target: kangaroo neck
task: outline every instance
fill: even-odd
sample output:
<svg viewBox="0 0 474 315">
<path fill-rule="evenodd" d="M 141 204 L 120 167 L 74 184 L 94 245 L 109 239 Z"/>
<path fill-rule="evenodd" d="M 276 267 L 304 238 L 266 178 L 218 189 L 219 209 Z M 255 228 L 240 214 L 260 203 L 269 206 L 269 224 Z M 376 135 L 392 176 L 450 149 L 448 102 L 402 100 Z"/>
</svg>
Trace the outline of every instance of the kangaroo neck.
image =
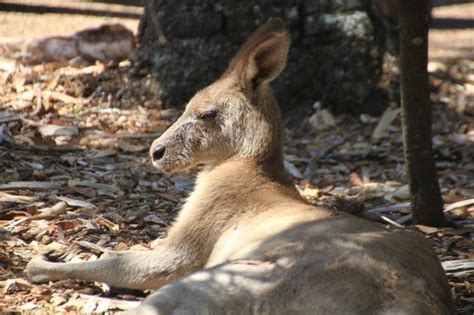
<svg viewBox="0 0 474 315">
<path fill-rule="evenodd" d="M 254 188 L 256 183 L 261 184 L 269 184 L 293 188 L 293 182 L 285 170 L 283 160 L 282 150 L 277 150 L 273 152 L 267 152 L 261 155 L 247 157 L 235 156 L 225 160 L 218 164 L 208 167 L 199 174 L 198 178 L 206 178 L 206 182 L 212 185 L 209 181 L 216 182 L 226 181 L 226 186 L 234 183 L 235 187 L 244 185 L 246 180 L 249 184 L 254 183 Z M 226 179 L 233 179 L 229 181 Z"/>
</svg>

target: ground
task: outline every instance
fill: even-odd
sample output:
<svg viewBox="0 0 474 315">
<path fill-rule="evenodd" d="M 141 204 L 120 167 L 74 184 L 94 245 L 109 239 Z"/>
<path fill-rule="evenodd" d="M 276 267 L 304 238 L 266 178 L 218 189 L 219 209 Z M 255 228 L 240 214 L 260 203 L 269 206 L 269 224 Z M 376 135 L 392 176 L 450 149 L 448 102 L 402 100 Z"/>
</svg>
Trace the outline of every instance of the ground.
<svg viewBox="0 0 474 315">
<path fill-rule="evenodd" d="M 133 73 L 128 61 L 115 68 L 107 68 L 100 64 L 79 68 L 48 64 L 26 67 L 1 59 L 0 65 L 0 215 L 0 312 L 27 311 L 47 313 L 111 312 L 133 306 L 146 295 L 139 292 L 113 291 L 101 284 L 68 280 L 39 285 L 28 283 L 24 273 L 25 264 L 35 255 L 47 253 L 51 260 L 65 261 L 97 259 L 104 250 L 149 249 L 155 239 L 165 236 L 167 229 L 193 185 L 193 173 L 165 176 L 151 167 L 147 151 L 150 143 L 172 123 L 180 113 L 161 103 L 156 94 L 156 82 L 146 73 Z M 446 270 L 458 312 L 471 315 L 474 308 L 473 236 L 474 230 L 474 92 L 473 29 L 456 29 L 436 28 L 430 34 L 430 80 L 434 110 L 433 140 L 442 191 L 445 203 L 448 227 L 440 229 L 411 225 L 406 176 L 403 164 L 402 140 L 399 109 L 390 107 L 381 118 L 362 115 L 358 117 L 334 116 L 325 109 L 316 109 L 297 127 L 287 127 L 285 139 L 286 164 L 300 191 L 309 201 L 387 224 L 418 230 L 430 238 Z M 64 35 L 105 22 L 104 18 L 53 14 L 0 13 L 0 36 L 27 36 Z M 473 19 L 474 4 L 435 8 L 434 17 Z M 125 24 L 132 29 L 137 27 L 137 20 L 127 20 Z M 395 71 L 392 66 L 386 66 L 387 74 Z M 455 260 L 461 267 L 451 267 Z"/>
</svg>

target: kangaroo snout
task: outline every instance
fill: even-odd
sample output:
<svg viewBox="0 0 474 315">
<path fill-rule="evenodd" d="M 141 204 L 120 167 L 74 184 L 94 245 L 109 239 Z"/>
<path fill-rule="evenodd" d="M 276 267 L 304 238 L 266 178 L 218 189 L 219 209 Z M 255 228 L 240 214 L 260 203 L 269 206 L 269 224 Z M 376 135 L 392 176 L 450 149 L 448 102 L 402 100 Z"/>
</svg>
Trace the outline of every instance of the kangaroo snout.
<svg viewBox="0 0 474 315">
<path fill-rule="evenodd" d="M 162 136 L 155 140 L 152 144 L 149 152 L 153 167 L 158 169 L 164 173 L 171 173 L 188 165 L 190 161 L 187 161 L 185 153 L 186 151 L 184 147 L 182 146 L 180 141 L 175 141 L 174 137 L 170 137 L 162 135 Z"/>
</svg>

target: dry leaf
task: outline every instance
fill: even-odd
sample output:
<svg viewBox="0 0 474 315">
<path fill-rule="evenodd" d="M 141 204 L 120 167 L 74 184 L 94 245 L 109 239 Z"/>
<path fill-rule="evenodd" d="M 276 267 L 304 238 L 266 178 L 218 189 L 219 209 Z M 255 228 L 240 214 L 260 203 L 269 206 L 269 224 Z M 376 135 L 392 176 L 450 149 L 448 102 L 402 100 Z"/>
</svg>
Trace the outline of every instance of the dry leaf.
<svg viewBox="0 0 474 315">
<path fill-rule="evenodd" d="M 74 186 L 70 188 L 75 192 L 84 196 L 88 198 L 95 198 L 97 195 L 96 191 L 94 188 L 88 187 L 80 188 L 82 187 L 74 187 Z"/>
<path fill-rule="evenodd" d="M 93 159 L 97 159 L 101 158 L 114 156 L 118 154 L 117 150 L 109 149 L 107 150 L 100 150 L 94 153 L 90 158 Z"/>
<path fill-rule="evenodd" d="M 70 206 L 83 208 L 88 209 L 93 209 L 97 207 L 93 204 L 89 202 L 82 200 L 72 198 L 63 196 L 56 196 L 56 198 L 65 202 Z"/>
<path fill-rule="evenodd" d="M 426 234 L 432 234 L 438 232 L 438 228 L 429 226 L 421 225 L 417 224 L 419 225 L 416 225 L 416 228 L 420 231 Z"/>
<path fill-rule="evenodd" d="M 163 198 L 170 201 L 177 203 L 179 202 L 179 200 L 174 194 L 166 193 L 159 193 L 158 195 Z"/>
<path fill-rule="evenodd" d="M 354 172 L 353 171 L 350 175 L 350 179 L 352 184 L 355 186 L 360 187 L 364 187 L 364 183 L 358 174 Z"/>
<path fill-rule="evenodd" d="M 143 221 L 149 223 L 154 223 L 162 225 L 167 225 L 165 221 L 156 215 L 152 215 L 154 214 L 150 215 L 149 215 L 143 218 Z"/>
<path fill-rule="evenodd" d="M 3 290 L 5 295 L 6 294 L 13 294 L 20 291 L 29 291 L 32 287 L 32 286 L 27 280 L 18 278 L 14 278 L 16 279 L 10 279 L 6 280 L 5 285 Z"/>
<path fill-rule="evenodd" d="M 94 219 L 94 222 L 100 226 L 102 226 L 113 232 L 118 232 L 120 229 L 119 225 L 112 222 L 101 216 L 98 216 L 98 217 Z"/>
<path fill-rule="evenodd" d="M 30 218 L 33 220 L 44 219 L 48 218 L 55 217 L 63 213 L 67 210 L 67 203 L 63 201 L 61 201 L 51 207 L 43 208 L 38 210 L 38 214 Z"/>
</svg>

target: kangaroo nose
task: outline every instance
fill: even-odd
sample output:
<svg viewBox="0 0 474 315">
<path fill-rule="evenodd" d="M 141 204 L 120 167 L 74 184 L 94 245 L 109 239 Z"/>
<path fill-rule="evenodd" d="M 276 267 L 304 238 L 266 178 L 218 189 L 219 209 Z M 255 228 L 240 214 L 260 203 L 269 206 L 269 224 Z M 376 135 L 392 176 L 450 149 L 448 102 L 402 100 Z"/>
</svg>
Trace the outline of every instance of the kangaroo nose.
<svg viewBox="0 0 474 315">
<path fill-rule="evenodd" d="M 153 161 L 158 161 L 164 156 L 165 150 L 167 148 L 163 147 L 158 147 L 153 151 L 152 156 Z"/>
</svg>

